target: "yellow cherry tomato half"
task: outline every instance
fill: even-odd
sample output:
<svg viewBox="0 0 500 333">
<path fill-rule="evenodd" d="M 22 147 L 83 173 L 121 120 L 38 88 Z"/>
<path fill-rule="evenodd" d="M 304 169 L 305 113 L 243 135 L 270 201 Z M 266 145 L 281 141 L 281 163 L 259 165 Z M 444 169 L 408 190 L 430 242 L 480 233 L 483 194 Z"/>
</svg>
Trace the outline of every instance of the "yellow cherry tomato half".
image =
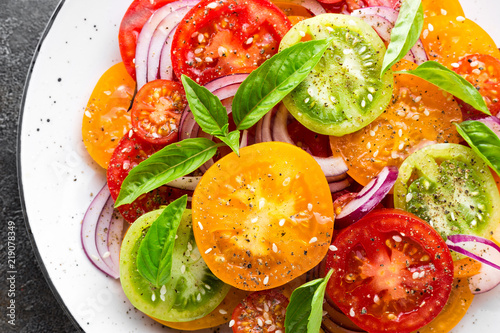
<svg viewBox="0 0 500 333">
<path fill-rule="evenodd" d="M 84 144 L 91 157 L 103 168 L 107 168 L 110 159 L 115 148 L 118 144 L 122 136 L 131 129 L 131 122 L 130 115 L 128 111 L 132 101 L 135 89 L 135 82 L 130 76 L 122 63 L 118 63 L 107 70 L 98 81 L 90 97 L 84 112 L 82 124 L 82 135 Z"/>
<path fill-rule="evenodd" d="M 280 142 L 266 142 L 242 148 L 238 157 L 235 153 L 228 154 L 218 161 L 204 174 L 195 191 L 192 199 L 194 235 L 202 256 L 210 269 L 219 279 L 239 289 L 256 291 L 280 286 L 308 271 L 319 263 L 326 254 L 331 241 L 334 219 L 332 198 L 327 181 L 320 167 L 308 153 L 296 146 Z"/>
</svg>

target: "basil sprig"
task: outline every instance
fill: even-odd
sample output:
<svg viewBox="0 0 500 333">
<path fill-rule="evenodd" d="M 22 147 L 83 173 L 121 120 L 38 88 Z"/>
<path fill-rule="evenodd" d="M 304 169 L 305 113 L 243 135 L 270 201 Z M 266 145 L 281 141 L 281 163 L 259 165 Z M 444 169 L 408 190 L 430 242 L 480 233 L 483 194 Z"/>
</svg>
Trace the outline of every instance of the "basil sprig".
<svg viewBox="0 0 500 333">
<path fill-rule="evenodd" d="M 115 207 L 131 203 L 140 196 L 178 178 L 186 175 L 194 171 L 215 155 L 217 148 L 226 144 L 239 155 L 239 145 L 240 131 L 249 127 L 256 123 L 275 105 L 300 83 L 305 78 L 320 59 L 332 41 L 328 39 L 311 41 L 297 44 L 278 53 L 249 75 L 240 86 L 233 101 L 232 107 L 234 120 L 238 127 L 234 132 L 228 132 L 229 126 L 227 112 L 218 98 L 205 88 L 185 76 L 181 78 L 191 110 L 200 127 L 207 133 L 220 139 L 223 143 L 216 143 L 205 138 L 193 138 L 169 145 L 160 150 L 131 170 L 122 183 L 121 190 L 115 203 Z M 249 102 L 243 104 L 242 98 Z"/>
<path fill-rule="evenodd" d="M 182 75 L 181 80 L 183 84 L 191 111 L 196 121 L 204 132 L 208 134 L 213 135 L 228 145 L 235 153 L 239 155 L 239 140 L 240 136 L 239 131 L 228 132 L 229 122 L 226 108 L 222 105 L 221 101 L 207 89 L 197 84 L 196 82 L 185 75 Z"/>
<path fill-rule="evenodd" d="M 424 18 L 422 5 L 420 0 L 415 1 L 403 1 L 394 27 L 391 32 L 391 40 L 384 58 L 380 77 L 397 62 L 405 57 L 408 52 L 415 44 L 419 38 L 423 27 L 423 22 Z"/>
<path fill-rule="evenodd" d="M 485 124 L 483 122 L 470 120 L 471 121 L 466 121 L 459 124 L 455 124 L 459 133 L 476 153 L 500 176 L 500 139 L 497 134 L 493 131 Z"/>
<path fill-rule="evenodd" d="M 315 40 L 299 43 L 285 49 L 265 62 L 258 68 L 251 73 L 242 83 L 235 94 L 232 104 L 232 109 L 233 119 L 239 130 L 248 129 L 256 123 L 270 110 L 305 79 L 310 72 L 317 64 L 322 57 L 327 48 L 331 45 L 332 39 Z"/>
<path fill-rule="evenodd" d="M 159 288 L 167 282 L 171 274 L 173 252 L 176 234 L 183 214 L 186 208 L 187 198 L 185 194 L 167 206 L 156 220 L 151 225 L 144 238 L 141 242 L 138 250 L 137 261 L 137 268 L 140 274 L 155 287 Z"/>
<path fill-rule="evenodd" d="M 217 144 L 212 141 L 205 138 L 191 138 L 167 146 L 152 155 L 131 170 L 123 182 L 120 193 L 115 203 L 115 207 L 131 203 L 141 195 L 151 191 L 167 183 L 192 172 L 202 165 L 215 155 L 217 148 L 223 144 Z"/>
<path fill-rule="evenodd" d="M 285 333 L 316 333 L 320 331 L 323 313 L 323 303 L 324 295 L 328 281 L 333 273 L 331 269 L 325 277 L 311 281 L 301 286 L 294 290 L 291 296 L 289 304 L 286 311 L 285 324 Z"/>
<path fill-rule="evenodd" d="M 476 109 L 481 111 L 489 115 L 491 115 L 482 96 L 473 85 L 458 74 L 435 61 L 428 61 L 423 63 L 413 70 L 403 71 L 398 71 L 393 73 L 410 74 L 421 78 L 431 83 L 469 104 Z"/>
</svg>

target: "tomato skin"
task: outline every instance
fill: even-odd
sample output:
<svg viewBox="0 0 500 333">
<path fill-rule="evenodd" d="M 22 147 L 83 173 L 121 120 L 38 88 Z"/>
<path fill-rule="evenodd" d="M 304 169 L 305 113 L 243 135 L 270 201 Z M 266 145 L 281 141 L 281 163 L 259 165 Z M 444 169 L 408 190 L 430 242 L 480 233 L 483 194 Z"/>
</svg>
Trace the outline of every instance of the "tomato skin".
<svg viewBox="0 0 500 333">
<path fill-rule="evenodd" d="M 284 13 L 275 5 L 267 0 L 247 0 L 243 1 L 231 0 L 223 0 L 216 2 L 212 0 L 203 0 L 191 9 L 177 27 L 172 44 L 172 64 L 175 75 L 180 78 L 183 73 L 202 85 L 214 79 L 234 72 L 240 68 L 249 68 L 254 69 L 277 52 L 280 40 L 291 27 L 291 23 Z"/>
<path fill-rule="evenodd" d="M 274 290 L 267 290 L 252 293 L 237 306 L 233 312 L 232 318 L 235 324 L 232 327 L 233 333 L 272 332 L 278 330 L 284 331 L 285 310 L 289 302 L 288 298 L 282 294 Z M 272 323 L 267 323 L 270 319 Z M 275 329 L 271 330 L 272 326 Z"/>
<path fill-rule="evenodd" d="M 109 164 L 107 172 L 107 180 L 111 195 L 114 201 L 118 197 L 123 181 L 126 177 L 131 169 L 162 148 L 162 145 L 155 145 L 145 142 L 132 132 L 124 136 L 115 150 Z M 145 213 L 159 208 L 163 205 L 166 205 L 185 194 L 191 196 L 193 191 L 182 190 L 164 185 L 157 189 L 143 195 L 130 204 L 119 206 L 118 209 L 128 223 L 133 223 L 136 219 Z"/>
<path fill-rule="evenodd" d="M 149 0 L 134 0 L 127 10 L 121 22 L 118 37 L 121 56 L 127 70 L 127 71 L 134 80 L 136 79 L 135 68 L 135 55 L 138 37 L 141 31 L 143 26 L 154 12 L 158 9 L 171 2 L 176 0 L 157 0 L 153 1 Z"/>
<path fill-rule="evenodd" d="M 370 332 L 411 332 L 426 324 L 439 314 L 450 294 L 453 280 L 453 262 L 450 252 L 438 233 L 426 223 L 413 215 L 397 209 L 382 209 L 369 214 L 340 233 L 332 244 L 338 249 L 327 254 L 326 270 L 334 269 L 334 273 L 327 286 L 327 293 L 341 310 L 357 325 Z"/>
<path fill-rule="evenodd" d="M 497 115 L 500 110 L 500 60 L 489 55 L 477 54 L 472 54 L 461 58 L 453 68 L 454 71 L 462 76 L 476 88 L 482 96 L 488 108 L 492 115 Z M 466 104 L 461 108 L 468 115 L 472 115 L 475 109 Z M 482 112 L 477 116 L 485 116 Z"/>
<path fill-rule="evenodd" d="M 165 145 L 178 140 L 179 127 L 181 115 L 187 104 L 187 100 L 185 94 L 184 89 L 181 83 L 172 81 L 158 79 L 147 83 L 141 88 L 135 97 L 131 112 L 131 119 L 133 128 L 140 138 L 153 144 L 158 144 Z"/>
<path fill-rule="evenodd" d="M 299 122 L 295 120 L 287 126 L 287 128 L 290 136 L 296 145 L 309 152 L 314 156 L 323 157 L 328 157 L 332 155 L 331 150 L 329 144 L 329 140 L 328 136 L 316 133 L 308 129 Z"/>
</svg>

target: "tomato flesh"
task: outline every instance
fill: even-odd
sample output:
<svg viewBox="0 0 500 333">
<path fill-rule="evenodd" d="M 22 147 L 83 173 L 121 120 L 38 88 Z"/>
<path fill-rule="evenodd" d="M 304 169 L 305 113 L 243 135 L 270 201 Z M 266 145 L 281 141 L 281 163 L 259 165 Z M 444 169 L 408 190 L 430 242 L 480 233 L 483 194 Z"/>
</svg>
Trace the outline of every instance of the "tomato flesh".
<svg viewBox="0 0 500 333">
<path fill-rule="evenodd" d="M 140 89 L 135 98 L 131 112 L 131 119 L 133 128 L 140 138 L 151 143 L 165 145 L 178 140 L 179 126 L 181 115 L 187 104 L 187 101 L 182 83 L 159 79 L 147 83 Z"/>
<path fill-rule="evenodd" d="M 215 2 L 211 0 L 203 0 L 193 8 L 178 25 L 172 44 L 172 66 L 177 77 L 185 74 L 201 85 L 221 76 L 232 73 L 241 68 L 249 68 L 254 69 L 277 52 L 280 40 L 292 25 L 284 13 L 275 5 L 268 1 L 262 0 L 247 0 L 243 1 L 229 0 L 223 0 Z"/>
<path fill-rule="evenodd" d="M 453 277 L 453 261 L 447 246 L 436 231 L 423 221 L 411 214 L 395 209 L 382 209 L 369 214 L 340 233 L 332 244 L 336 247 L 336 251 L 329 251 L 326 264 L 326 270 L 333 269 L 335 273 L 330 280 L 327 287 L 327 293 L 342 311 L 347 315 L 360 327 L 370 332 L 410 332 L 423 326 L 437 316 L 445 304 L 450 294 Z"/>
<path fill-rule="evenodd" d="M 248 333 L 257 332 L 270 333 L 279 330 L 284 331 L 285 314 L 289 301 L 284 295 L 274 290 L 267 290 L 252 293 L 237 306 L 234 311 L 232 317 L 234 324 L 232 327 L 233 333 Z"/>
<path fill-rule="evenodd" d="M 296 146 L 280 142 L 266 142 L 242 148 L 239 157 L 233 153 L 226 155 L 218 161 L 204 174 L 195 191 L 192 203 L 195 236 L 203 257 L 215 275 L 225 282 L 241 289 L 256 291 L 280 286 L 299 276 L 319 263 L 326 253 L 330 242 L 333 230 L 333 205 L 327 181 L 319 166 L 309 154 Z"/>
</svg>

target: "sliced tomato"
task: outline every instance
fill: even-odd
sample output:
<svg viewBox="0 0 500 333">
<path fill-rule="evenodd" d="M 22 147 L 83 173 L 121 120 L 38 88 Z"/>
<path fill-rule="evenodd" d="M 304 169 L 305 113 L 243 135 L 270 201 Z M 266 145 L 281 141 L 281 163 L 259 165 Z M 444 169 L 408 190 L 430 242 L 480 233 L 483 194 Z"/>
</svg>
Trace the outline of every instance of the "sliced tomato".
<svg viewBox="0 0 500 333">
<path fill-rule="evenodd" d="M 111 195 L 114 201 L 118 197 L 123 181 L 133 167 L 134 167 L 164 146 L 156 145 L 143 141 L 132 132 L 125 135 L 120 141 L 111 158 L 107 172 L 107 180 Z M 159 208 L 163 205 L 166 205 L 185 194 L 191 196 L 193 192 L 165 186 L 161 187 L 143 195 L 138 198 L 132 203 L 118 207 L 118 210 L 129 223 L 133 223 L 136 219 L 145 213 Z"/>
<path fill-rule="evenodd" d="M 477 54 L 472 54 L 460 59 L 457 63 L 452 65 L 454 71 L 462 76 L 474 86 L 479 91 L 492 115 L 497 115 L 500 110 L 500 60 L 489 55 Z M 463 103 L 462 109 L 467 117 L 467 118 L 476 117 L 482 117 L 485 115 L 480 112 L 474 112 L 475 109 L 468 105 Z"/>
<path fill-rule="evenodd" d="M 393 81 L 392 71 L 387 71 L 381 79 L 379 78 L 385 50 L 384 44 L 372 27 L 359 18 L 345 15 L 331 14 L 317 16 L 297 23 L 285 36 L 280 45 L 280 50 L 294 45 L 306 39 L 325 39 L 333 36 L 332 46 L 327 49 L 320 61 L 305 79 L 289 94 L 284 98 L 283 102 L 292 115 L 301 123 L 310 130 L 320 134 L 340 136 L 353 132 L 367 125 L 382 113 L 390 101 Z"/>
<path fill-rule="evenodd" d="M 177 82 L 159 79 L 146 83 L 139 91 L 135 97 L 131 112 L 131 118 L 133 129 L 141 139 L 154 144 L 160 144 L 165 145 L 178 140 L 178 134 L 181 115 L 187 104 L 187 100 L 185 94 L 184 89 L 181 83 Z"/>
<path fill-rule="evenodd" d="M 290 136 L 296 145 L 309 152 L 314 156 L 323 157 L 328 157 L 332 155 L 329 143 L 329 139 L 328 136 L 316 133 L 308 129 L 299 122 L 295 120 L 287 125 L 288 132 Z"/>
<path fill-rule="evenodd" d="M 399 9 L 402 0 L 346 0 L 347 6 L 348 11 L 351 12 L 357 9 L 363 8 L 366 7 L 379 6 L 388 7 L 396 9 Z"/>
<path fill-rule="evenodd" d="M 229 74 L 240 68 L 246 67 L 255 69 L 278 51 L 279 42 L 292 25 L 284 13 L 272 3 L 266 0 L 247 0 L 243 1 L 231 0 L 214 1 L 210 0 L 202 0 L 199 4 L 192 8 L 178 26 L 172 44 L 172 66 L 177 77 L 185 74 L 202 85 L 216 78 Z"/>
<path fill-rule="evenodd" d="M 440 15 L 426 18 L 421 36 L 421 40 L 428 55 L 430 60 L 434 60 L 451 69 L 451 64 L 455 63 L 464 56 L 477 53 L 490 55 L 500 59 L 500 52 L 492 39 L 484 29 L 474 22 L 461 16 L 451 18 L 447 15 Z"/>
<path fill-rule="evenodd" d="M 143 26 L 154 12 L 158 9 L 171 2 L 176 0 L 157 0 L 153 1 L 149 0 L 134 0 L 127 10 L 121 22 L 118 36 L 120 51 L 123 63 L 124 63 L 127 71 L 134 80 L 136 79 L 135 68 L 135 55 L 138 37 L 141 31 Z"/>
<path fill-rule="evenodd" d="M 124 134 L 129 132 L 131 125 L 131 121 L 129 111 L 135 91 L 135 83 L 128 74 L 122 62 L 109 68 L 101 77 L 98 81 L 90 97 L 83 116 L 82 127 L 82 136 L 84 144 L 91 157 L 103 168 L 107 168 L 110 159 L 115 148 Z"/>
<path fill-rule="evenodd" d="M 394 332 L 403 333 L 413 331 L 425 325 L 437 316 L 446 303 L 451 292 L 453 279 L 453 263 L 451 255 L 445 243 L 438 233 L 424 221 L 411 214 L 395 209 L 384 209 L 372 212 L 340 233 L 332 244 L 338 249 L 328 252 L 326 267 L 327 271 L 331 269 L 335 271 L 327 286 L 327 293 L 341 310 L 358 326 L 370 332 Z"/>
<path fill-rule="evenodd" d="M 290 16 L 294 16 L 311 17 L 313 16 L 306 8 L 298 4 L 286 1 L 287 0 L 272 0 L 273 3 L 279 8 L 290 18 Z"/>
<path fill-rule="evenodd" d="M 274 290 L 267 290 L 252 293 L 239 304 L 235 309 L 232 316 L 234 323 L 232 329 L 234 333 L 248 333 L 257 332 L 270 333 L 278 330 L 284 332 L 284 327 L 286 308 L 289 302 L 288 298 L 281 293 Z"/>
<path fill-rule="evenodd" d="M 465 17 L 465 15 L 461 5 L 458 0 L 442 0 L 438 1 L 434 0 L 422 0 L 422 5 L 424 14 L 424 18 L 435 16 L 446 16 L 450 19 L 454 19 L 459 16 Z M 425 24 L 424 20 L 424 27 L 428 28 L 428 24 Z"/>
<path fill-rule="evenodd" d="M 349 167 L 348 174 L 361 184 L 365 185 L 386 166 L 390 165 L 399 167 L 406 157 L 415 151 L 427 145 L 438 142 L 450 142 L 457 143 L 461 140 L 452 122 L 461 122 L 461 112 L 457 103 L 451 95 L 442 92 L 439 88 L 424 80 L 410 75 L 396 74 L 392 100 L 386 110 L 373 122 L 357 132 L 339 137 L 330 137 L 332 152 L 335 156 L 342 156 Z M 413 63 L 404 60 L 395 65 L 394 70 L 407 70 L 417 67 Z"/>
<path fill-rule="evenodd" d="M 239 157 L 234 153 L 226 155 L 217 162 L 204 174 L 195 191 L 193 198 L 193 223 L 196 240 L 204 259 L 216 276 L 225 282 L 241 289 L 254 291 L 278 287 L 301 275 L 319 263 L 327 252 L 333 230 L 333 207 L 329 186 L 319 166 L 309 154 L 296 146 L 280 142 L 266 142 L 242 148 Z"/>
</svg>

